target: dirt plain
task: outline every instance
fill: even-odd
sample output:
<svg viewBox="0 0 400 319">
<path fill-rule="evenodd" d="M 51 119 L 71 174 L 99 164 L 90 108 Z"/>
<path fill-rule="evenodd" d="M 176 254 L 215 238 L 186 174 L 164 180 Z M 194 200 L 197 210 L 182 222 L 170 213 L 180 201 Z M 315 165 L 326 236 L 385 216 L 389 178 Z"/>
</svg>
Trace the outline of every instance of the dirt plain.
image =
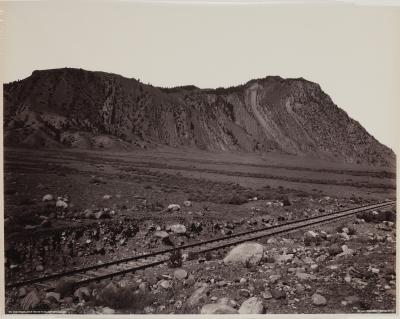
<svg viewBox="0 0 400 319">
<path fill-rule="evenodd" d="M 395 172 L 389 169 L 381 169 L 302 158 L 273 154 L 266 156 L 173 150 L 168 148 L 124 153 L 102 151 L 42 150 L 7 148 L 4 154 L 4 213 L 6 264 L 6 283 L 130 256 L 141 253 L 185 244 L 298 219 L 393 199 L 396 191 Z M 120 279 L 91 285 L 85 288 L 85 297 L 82 289 L 67 289 L 64 282 L 50 295 L 44 291 L 16 289 L 6 292 L 6 311 L 80 313 L 201 313 L 205 304 L 225 304 L 237 311 L 246 299 L 258 297 L 265 313 L 332 313 L 395 312 L 395 220 L 366 220 L 358 216 L 339 223 L 333 223 L 276 238 L 267 238 L 260 241 L 266 249 L 262 262 L 256 265 L 227 265 L 222 261 L 229 249 L 182 261 L 183 277 L 175 275 L 176 269 L 165 265 L 145 270 Z M 185 225 L 186 231 L 182 234 L 171 232 L 169 225 Z M 318 241 L 306 243 L 306 233 L 310 230 L 318 234 Z M 163 241 L 154 234 L 163 230 L 169 231 L 169 242 Z M 169 204 L 181 205 L 178 211 L 167 211 Z M 325 303 L 314 302 L 314 294 L 323 296 Z M 332 252 L 335 248 L 347 246 L 344 251 Z M 196 291 L 200 297 L 194 302 Z"/>
</svg>

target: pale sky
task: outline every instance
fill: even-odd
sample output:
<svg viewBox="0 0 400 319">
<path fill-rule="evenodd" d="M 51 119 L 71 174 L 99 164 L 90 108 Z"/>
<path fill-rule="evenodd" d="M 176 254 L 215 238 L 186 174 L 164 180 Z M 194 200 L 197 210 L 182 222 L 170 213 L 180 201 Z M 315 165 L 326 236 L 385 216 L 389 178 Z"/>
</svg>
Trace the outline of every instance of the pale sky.
<svg viewBox="0 0 400 319">
<path fill-rule="evenodd" d="M 396 122 L 400 119 L 400 7 L 372 7 L 348 5 L 193 5 L 122 2 L 62 3 L 56 2 L 0 2 L 1 10 L 0 50 L 2 82 L 8 82 L 27 77 L 36 69 L 72 67 L 111 72 L 158 86 L 172 86 L 193 84 L 204 89 L 242 84 L 251 79 L 274 75 L 285 77 L 302 77 L 318 83 L 337 105 L 362 124 L 373 136 L 399 153 L 399 143 L 400 131 Z"/>
</svg>

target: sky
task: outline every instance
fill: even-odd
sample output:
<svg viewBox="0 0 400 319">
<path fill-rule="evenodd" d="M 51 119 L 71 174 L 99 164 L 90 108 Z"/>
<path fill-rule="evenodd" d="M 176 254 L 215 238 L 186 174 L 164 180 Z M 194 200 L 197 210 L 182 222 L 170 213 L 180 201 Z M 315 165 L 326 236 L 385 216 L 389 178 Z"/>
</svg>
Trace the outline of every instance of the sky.
<svg viewBox="0 0 400 319">
<path fill-rule="evenodd" d="M 115 2 L 28 2 L 0 2 L 0 74 L 3 83 L 27 77 L 35 70 L 68 67 L 73 67 L 119 74 L 158 86 L 168 87 L 192 84 L 202 88 L 224 87 L 245 83 L 251 79 L 274 75 L 290 78 L 302 77 L 319 84 L 335 103 L 367 129 L 376 139 L 400 153 L 400 126 L 396 123 L 400 117 L 400 7 L 370 7 L 366 6 L 321 4 L 285 5 L 168 4 L 125 1 Z"/>
</svg>

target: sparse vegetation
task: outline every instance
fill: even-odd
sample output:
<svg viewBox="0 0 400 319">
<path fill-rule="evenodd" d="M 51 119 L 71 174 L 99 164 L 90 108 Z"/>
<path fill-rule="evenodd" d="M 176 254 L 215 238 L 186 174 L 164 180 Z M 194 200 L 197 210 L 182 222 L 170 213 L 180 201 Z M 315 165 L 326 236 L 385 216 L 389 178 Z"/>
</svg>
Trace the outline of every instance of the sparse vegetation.
<svg viewBox="0 0 400 319">
<path fill-rule="evenodd" d="M 150 305 L 154 302 L 155 298 L 150 292 L 138 290 L 133 286 L 122 287 L 114 285 L 116 286 L 106 287 L 101 289 L 99 294 L 95 301 L 97 305 L 102 306 L 109 307 L 113 309 L 123 309 L 130 310 L 131 313 L 138 313 L 142 312 L 145 307 Z"/>
<path fill-rule="evenodd" d="M 171 254 L 170 258 L 169 259 L 169 266 L 172 268 L 177 268 L 182 266 L 183 259 L 182 257 L 182 253 L 180 249 L 175 248 Z"/>
</svg>

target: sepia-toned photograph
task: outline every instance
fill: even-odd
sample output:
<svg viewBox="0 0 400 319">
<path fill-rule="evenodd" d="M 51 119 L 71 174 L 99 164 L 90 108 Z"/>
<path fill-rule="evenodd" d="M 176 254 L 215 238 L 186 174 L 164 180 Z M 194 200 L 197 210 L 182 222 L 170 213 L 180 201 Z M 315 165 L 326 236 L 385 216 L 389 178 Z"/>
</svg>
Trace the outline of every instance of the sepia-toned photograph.
<svg viewBox="0 0 400 319">
<path fill-rule="evenodd" d="M 116 314 L 156 315 L 213 314 L 247 315 L 362 314 L 396 314 L 396 155 L 400 150 L 400 90 L 400 6 L 327 1 L 323 3 L 302 2 L 246 1 L 173 2 L 163 1 L 0 1 L 0 75 L 2 83 L 3 148 L 2 239 L 4 313 L 11 316 L 19 314 L 75 314 L 97 316 Z"/>
</svg>

